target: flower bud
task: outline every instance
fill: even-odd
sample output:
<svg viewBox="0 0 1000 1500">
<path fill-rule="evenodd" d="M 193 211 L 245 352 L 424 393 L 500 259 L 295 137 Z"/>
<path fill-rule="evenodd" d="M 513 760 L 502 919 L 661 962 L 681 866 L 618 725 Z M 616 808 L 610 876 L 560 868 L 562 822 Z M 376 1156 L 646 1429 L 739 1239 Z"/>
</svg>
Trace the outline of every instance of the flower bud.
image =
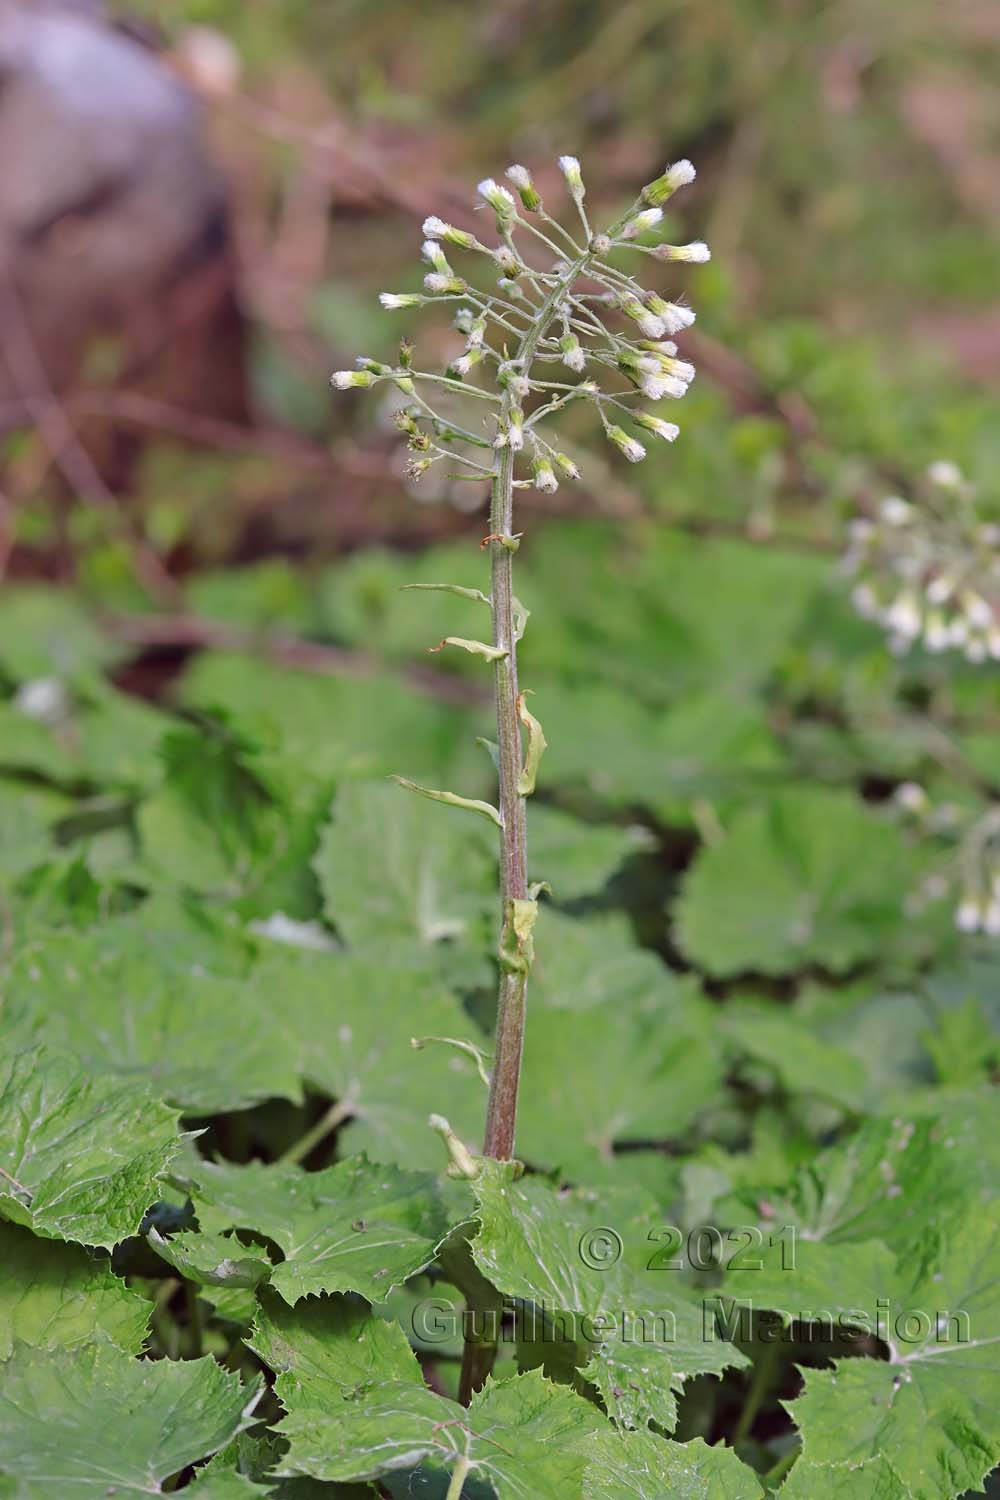
<svg viewBox="0 0 1000 1500">
<path fill-rule="evenodd" d="M 485 179 L 478 184 L 477 191 L 496 212 L 498 231 L 502 233 L 508 228 L 514 217 L 515 209 L 514 199 L 507 189 L 498 184 L 492 179 Z"/>
<path fill-rule="evenodd" d="M 535 187 L 531 175 L 525 167 L 515 164 L 508 168 L 505 175 L 517 190 L 522 203 L 526 210 L 534 212 L 540 208 L 542 200 Z"/>
<path fill-rule="evenodd" d="M 711 260 L 711 253 L 707 244 L 701 241 L 696 241 L 686 245 L 675 246 L 662 244 L 655 247 L 651 252 L 657 259 L 674 262 L 705 263 Z"/>
<path fill-rule="evenodd" d="M 559 167 L 563 174 L 570 194 L 576 203 L 581 203 L 585 195 L 585 188 L 582 177 L 580 163 L 576 157 L 568 155 L 559 156 L 558 163 Z"/>
<path fill-rule="evenodd" d="M 578 373 L 584 370 L 586 362 L 585 353 L 576 335 L 569 331 L 560 340 L 559 346 L 562 353 L 562 362 L 570 369 Z"/>
<path fill-rule="evenodd" d="M 424 277 L 424 287 L 433 294 L 461 295 L 468 290 L 467 283 L 458 277 L 437 272 L 431 272 Z"/>
<path fill-rule="evenodd" d="M 645 299 L 646 307 L 660 323 L 661 332 L 670 335 L 680 332 L 694 323 L 696 316 L 693 310 L 683 305 L 666 301 L 653 293 L 647 293 Z"/>
<path fill-rule="evenodd" d="M 879 507 L 880 518 L 889 525 L 896 526 L 904 525 L 911 519 L 913 512 L 911 505 L 905 500 L 897 496 L 890 496 L 882 500 Z"/>
<path fill-rule="evenodd" d="M 641 196 L 646 203 L 653 205 L 661 205 L 679 188 L 692 182 L 697 174 L 690 160 L 683 159 L 668 167 L 662 175 L 644 187 Z"/>
<path fill-rule="evenodd" d="M 454 360 L 451 365 L 450 369 L 456 376 L 465 377 L 475 365 L 483 359 L 482 348 L 470 348 L 465 353 Z"/>
<path fill-rule="evenodd" d="M 639 441 L 631 437 L 620 427 L 610 424 L 606 429 L 606 434 L 609 439 L 622 453 L 629 462 L 636 463 L 642 461 L 646 456 L 646 449 Z"/>
<path fill-rule="evenodd" d="M 560 452 L 553 454 L 553 463 L 563 477 L 570 480 L 576 480 L 580 478 L 580 471 L 578 467 L 569 456 Z"/>
<path fill-rule="evenodd" d="M 978 931 L 983 915 L 981 908 L 978 902 L 972 899 L 965 899 L 960 904 L 955 913 L 955 924 L 958 930 L 965 933 L 972 933 Z"/>
<path fill-rule="evenodd" d="M 533 484 L 536 489 L 544 493 L 555 493 L 559 486 L 553 465 L 549 458 L 542 456 L 536 456 L 533 465 Z"/>
<path fill-rule="evenodd" d="M 930 482 L 941 488 L 954 490 L 962 487 L 963 477 L 961 471 L 956 464 L 947 460 L 939 460 L 932 463 L 927 470 L 927 477 Z"/>
<path fill-rule="evenodd" d="M 497 265 L 507 278 L 514 278 L 520 275 L 525 268 L 517 256 L 508 245 L 500 245 L 490 252 Z"/>
<path fill-rule="evenodd" d="M 663 420 L 650 413 L 638 411 L 633 414 L 633 419 L 637 424 L 650 431 L 665 441 L 672 442 L 678 437 L 680 430 L 677 425 Z"/>
<path fill-rule="evenodd" d="M 430 216 L 423 221 L 422 232 L 427 240 L 437 240 L 442 239 L 461 248 L 470 249 L 479 247 L 479 243 L 474 235 L 459 229 L 436 216 Z"/>
<path fill-rule="evenodd" d="M 645 306 L 634 297 L 626 296 L 619 300 L 620 311 L 637 323 L 642 332 L 650 339 L 658 339 L 664 332 L 669 331 L 665 326 L 661 317 Z"/>
<path fill-rule="evenodd" d="M 382 307 L 387 310 L 399 310 L 419 306 L 423 304 L 425 300 L 420 294 L 399 294 L 384 292 L 379 295 L 379 301 Z"/>
<path fill-rule="evenodd" d="M 485 313 L 481 315 L 473 320 L 466 330 L 467 336 L 467 346 L 469 350 L 483 348 L 487 321 Z"/>
<path fill-rule="evenodd" d="M 375 375 L 369 370 L 341 370 L 333 373 L 330 378 L 331 385 L 336 389 L 344 391 L 353 388 L 366 388 L 372 386 L 375 382 Z"/>
<path fill-rule="evenodd" d="M 622 232 L 622 238 L 626 240 L 632 240 L 653 228 L 661 222 L 663 217 L 662 209 L 658 207 L 651 207 L 642 211 L 624 225 Z"/>
</svg>

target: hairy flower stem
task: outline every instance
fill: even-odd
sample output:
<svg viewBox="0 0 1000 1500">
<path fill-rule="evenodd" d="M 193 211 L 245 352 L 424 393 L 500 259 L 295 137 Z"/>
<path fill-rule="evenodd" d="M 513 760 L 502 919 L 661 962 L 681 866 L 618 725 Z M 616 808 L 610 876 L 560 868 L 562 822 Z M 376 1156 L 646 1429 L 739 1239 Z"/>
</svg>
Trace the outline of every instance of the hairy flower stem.
<svg viewBox="0 0 1000 1500">
<path fill-rule="evenodd" d="M 512 578 L 513 552 L 505 542 L 512 535 L 513 485 L 513 454 L 509 447 L 502 448 L 492 489 L 490 532 L 497 540 L 491 541 L 491 590 L 494 645 L 507 653 L 495 663 L 495 704 L 498 754 L 499 806 L 501 817 L 500 854 L 502 917 L 505 921 L 511 900 L 527 898 L 527 859 L 524 798 L 518 793 L 522 746 L 517 704 L 518 690 Z M 494 1057 L 483 1154 L 499 1159 L 510 1159 L 513 1154 L 526 1005 L 527 973 L 501 970 Z"/>
<path fill-rule="evenodd" d="M 507 653 L 495 663 L 495 697 L 501 825 L 500 850 L 502 922 L 507 923 L 511 902 L 528 898 L 525 799 L 518 790 L 522 764 L 513 586 L 513 544 L 513 498 L 514 454 L 509 445 L 501 448 L 491 494 L 490 528 L 493 643 Z M 513 1158 L 526 1009 L 528 972 L 503 967 L 500 974 L 494 1053 L 483 1154 L 501 1160 Z M 460 1400 L 466 1404 L 483 1385 L 496 1360 L 496 1338 L 466 1336 L 460 1381 Z M 583 255 L 549 293 L 519 351 L 520 368 L 527 375 L 538 344 L 562 295 L 578 276 L 588 257 Z M 501 421 L 509 418 L 511 401 L 505 398 Z"/>
</svg>

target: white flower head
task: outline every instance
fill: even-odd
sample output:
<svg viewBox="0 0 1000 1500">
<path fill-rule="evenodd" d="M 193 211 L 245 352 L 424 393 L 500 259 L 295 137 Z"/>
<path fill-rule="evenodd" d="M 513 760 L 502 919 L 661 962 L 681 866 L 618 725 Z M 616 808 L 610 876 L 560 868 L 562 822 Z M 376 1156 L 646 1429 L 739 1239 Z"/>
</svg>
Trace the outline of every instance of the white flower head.
<svg viewBox="0 0 1000 1500">
<path fill-rule="evenodd" d="M 689 159 L 682 159 L 668 167 L 665 175 L 673 192 L 694 181 L 697 171 Z"/>
<path fill-rule="evenodd" d="M 877 619 L 881 612 L 879 601 L 872 587 L 866 583 L 860 583 L 852 590 L 851 597 L 852 604 L 859 615 L 866 619 Z"/>
<path fill-rule="evenodd" d="M 881 501 L 879 507 L 879 514 L 881 519 L 888 524 L 895 526 L 904 525 L 912 518 L 913 508 L 906 500 L 896 496 L 890 496 Z"/>
<path fill-rule="evenodd" d="M 424 300 L 419 294 L 400 294 L 384 292 L 379 294 L 379 301 L 382 307 L 387 310 L 399 310 L 421 305 Z"/>
<path fill-rule="evenodd" d="M 55 677 L 41 677 L 26 681 L 19 686 L 12 704 L 19 714 L 42 723 L 53 724 L 68 715 L 71 701 L 61 680 Z"/>
<path fill-rule="evenodd" d="M 452 275 L 434 271 L 424 276 L 424 285 L 427 291 L 436 294 L 460 295 L 467 290 L 466 282 Z"/>
<path fill-rule="evenodd" d="M 657 246 L 657 253 L 660 258 L 673 261 L 700 264 L 705 263 L 711 260 L 711 251 L 704 241 L 696 241 L 685 245 L 675 246 Z"/>
<path fill-rule="evenodd" d="M 640 377 L 639 384 L 641 389 L 649 400 L 658 401 L 665 398 L 680 399 L 687 393 L 688 386 L 686 382 L 669 375 L 648 375 L 644 374 Z"/>
<path fill-rule="evenodd" d="M 533 484 L 536 489 L 544 493 L 554 493 L 558 490 L 559 485 L 552 462 L 548 457 L 540 456 L 535 459 L 533 466 Z"/>
<path fill-rule="evenodd" d="M 944 604 L 954 592 L 957 582 L 954 576 L 947 573 L 941 573 L 932 578 L 926 585 L 925 591 L 928 602 L 934 605 Z"/>
<path fill-rule="evenodd" d="M 513 218 L 515 210 L 515 201 L 510 192 L 490 177 L 481 181 L 477 186 L 478 193 L 496 211 L 498 223 L 507 224 Z"/>
<path fill-rule="evenodd" d="M 507 178 L 517 190 L 524 207 L 530 211 L 536 211 L 541 204 L 541 198 L 537 191 L 530 173 L 523 165 L 515 164 L 508 168 L 505 174 Z"/>
<path fill-rule="evenodd" d="M 429 216 L 423 221 L 422 232 L 426 239 L 440 239 L 445 237 L 450 226 L 438 216 Z"/>
<path fill-rule="evenodd" d="M 923 619 L 918 598 L 913 590 L 903 590 L 885 612 L 885 624 L 904 640 L 914 640 L 922 631 Z"/>
<path fill-rule="evenodd" d="M 578 202 L 582 201 L 585 192 L 580 163 L 577 157 L 570 155 L 559 156 L 558 163 L 559 167 L 565 179 L 571 196 Z"/>
<path fill-rule="evenodd" d="M 961 604 L 964 615 L 970 626 L 975 629 L 988 629 L 994 622 L 994 613 L 992 608 L 982 596 L 970 590 L 961 595 Z"/>
<path fill-rule="evenodd" d="M 374 385 L 375 375 L 369 370 L 341 370 L 333 373 L 330 378 L 331 385 L 336 389 L 344 391 L 353 388 L 366 388 Z"/>
<path fill-rule="evenodd" d="M 959 931 L 967 933 L 974 933 L 979 929 L 983 914 L 982 910 L 978 902 L 972 899 L 966 899 L 961 902 L 955 913 L 955 924 Z"/>
<path fill-rule="evenodd" d="M 633 419 L 636 423 L 665 441 L 674 442 L 679 435 L 680 429 L 676 424 L 666 421 L 650 413 L 644 412 L 636 412 Z"/>
<path fill-rule="evenodd" d="M 585 353 L 578 340 L 571 336 L 572 342 L 568 339 L 561 340 L 562 356 L 562 362 L 571 370 L 576 373 L 580 373 L 585 369 L 586 361 Z"/>
<path fill-rule="evenodd" d="M 919 813 L 928 807 L 928 798 L 926 792 L 917 782 L 904 782 L 897 787 L 894 794 L 894 799 L 898 805 L 906 811 L 913 813 Z"/>
<path fill-rule="evenodd" d="M 664 334 L 671 336 L 691 326 L 695 321 L 696 315 L 694 311 L 685 305 L 669 302 L 653 294 L 648 294 L 646 304 L 650 312 L 654 314 L 660 326 L 660 333 L 650 336 L 657 339 Z"/>
<path fill-rule="evenodd" d="M 504 244 L 497 247 L 491 251 L 492 258 L 507 278 L 513 278 L 518 276 L 524 268 L 517 256 L 508 245 Z"/>
<path fill-rule="evenodd" d="M 642 211 L 626 223 L 622 231 L 622 237 L 627 240 L 632 240 L 653 228 L 661 222 L 663 217 L 662 209 L 658 207 L 651 207 Z"/>
<path fill-rule="evenodd" d="M 683 159 L 671 165 L 656 179 L 645 186 L 642 193 L 644 201 L 653 205 L 662 204 L 677 190 L 693 181 L 696 175 L 695 168 L 689 160 Z"/>
<path fill-rule="evenodd" d="M 936 654 L 947 649 L 951 643 L 951 637 L 950 630 L 940 610 L 932 610 L 928 615 L 924 628 L 923 643 L 926 650 L 931 653 Z"/>
<path fill-rule="evenodd" d="M 927 477 L 930 482 L 941 488 L 954 490 L 961 488 L 964 482 L 962 472 L 955 463 L 947 460 L 939 460 L 932 463 L 927 470 Z"/>
<path fill-rule="evenodd" d="M 442 248 L 438 242 L 432 239 L 425 239 L 421 248 L 422 257 L 441 274 L 452 274 L 451 268 Z"/>
<path fill-rule="evenodd" d="M 662 367 L 671 375 L 686 384 L 690 384 L 694 380 L 696 373 L 696 367 L 689 362 L 669 356 L 665 356 L 662 361 Z"/>
<path fill-rule="evenodd" d="M 606 435 L 629 462 L 634 463 L 642 461 L 646 456 L 646 450 L 643 444 L 626 433 L 622 428 L 610 424 L 606 430 Z"/>
<path fill-rule="evenodd" d="M 560 452 L 553 455 L 553 463 L 564 477 L 571 480 L 578 480 L 581 476 L 581 471 L 574 461 L 566 454 Z"/>
</svg>

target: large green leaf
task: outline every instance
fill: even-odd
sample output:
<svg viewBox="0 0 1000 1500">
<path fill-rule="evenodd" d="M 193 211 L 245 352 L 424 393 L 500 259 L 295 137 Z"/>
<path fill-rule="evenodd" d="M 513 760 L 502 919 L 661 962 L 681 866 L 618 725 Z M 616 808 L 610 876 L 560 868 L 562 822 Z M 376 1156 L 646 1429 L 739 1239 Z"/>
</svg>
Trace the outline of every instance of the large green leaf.
<svg viewBox="0 0 1000 1500">
<path fill-rule="evenodd" d="M 690 1376 L 716 1373 L 747 1362 L 734 1346 L 705 1333 L 703 1307 L 680 1286 L 670 1284 L 671 1271 L 639 1271 L 624 1252 L 625 1237 L 642 1238 L 660 1222 L 653 1199 L 633 1205 L 630 1223 L 623 1218 L 623 1199 L 617 1195 L 605 1202 L 593 1194 L 556 1192 L 540 1179 L 516 1179 L 505 1165 L 485 1164 L 474 1183 L 481 1228 L 472 1243 L 473 1259 L 485 1278 L 505 1296 L 535 1304 L 546 1320 L 538 1338 L 568 1354 L 570 1364 L 588 1362 L 584 1374 L 596 1385 L 611 1416 L 627 1427 L 642 1427 L 652 1422 L 669 1431 L 676 1423 L 676 1395 Z M 646 1242 L 646 1264 L 653 1248 Z"/>
<path fill-rule="evenodd" d="M 676 913 L 676 937 L 688 957 L 713 975 L 724 976 L 746 971 L 780 975 L 818 964 L 835 973 L 880 956 L 903 927 L 909 864 L 906 845 L 897 829 L 880 820 L 848 794 L 811 788 L 785 791 L 735 817 L 725 838 L 703 849 L 687 875 Z"/>
<path fill-rule="evenodd" d="M 608 1170 L 615 1143 L 664 1140 L 689 1127 L 722 1083 L 722 1061 L 708 1006 L 697 997 L 689 981 L 678 979 L 653 955 L 634 948 L 617 922 L 579 923 L 544 912 L 538 927 L 538 959 L 532 975 L 517 1141 L 521 1156 L 581 1181 Z"/>
<path fill-rule="evenodd" d="M 533 877 L 548 882 L 557 900 L 568 902 L 599 891 L 630 855 L 648 846 L 649 840 L 639 831 L 612 825 L 587 824 L 556 808 L 540 805 L 530 807 L 529 826 L 529 860 Z"/>
<path fill-rule="evenodd" d="M 0 1382 L 0 1475 L 7 1475 L 11 1500 L 53 1500 L 54 1495 L 71 1494 L 101 1500 L 108 1496 L 137 1497 L 163 1493 L 164 1482 L 193 1462 L 216 1452 L 248 1425 L 260 1391 L 259 1383 L 243 1386 L 237 1377 L 224 1372 L 212 1357 L 182 1363 L 136 1361 L 102 1340 L 86 1347 L 52 1353 L 19 1345 L 2 1370 Z"/>
<path fill-rule="evenodd" d="M 470 815 L 432 803 L 389 783 L 355 782 L 343 786 L 338 793 L 314 863 L 324 895 L 326 916 L 352 946 L 398 938 L 430 945 L 445 939 L 478 942 L 483 918 L 495 900 L 493 841 Z"/>
<path fill-rule="evenodd" d="M 410 1041 L 427 1036 L 464 1038 L 483 1048 L 489 1043 L 428 967 L 433 962 L 424 950 L 387 944 L 371 946 L 364 954 L 321 954 L 285 951 L 265 961 L 254 974 L 261 993 L 279 997 L 282 1031 L 298 1045 L 301 1073 L 312 1085 L 340 1101 L 350 1122 L 338 1138 L 347 1152 L 366 1151 L 374 1158 L 413 1167 L 441 1167 L 440 1143 L 426 1125 L 430 1112 L 446 1112 L 459 1132 L 474 1139 L 480 1133 L 486 1095 L 472 1060 L 449 1047 L 435 1044 L 415 1053 Z M 446 819 L 449 810 L 437 808 Z"/>
<path fill-rule="evenodd" d="M 626 1432 L 618 1434 L 596 1433 L 588 1448 L 594 1455 L 587 1464 L 583 1489 L 583 1500 L 668 1500 L 759 1500 L 760 1487 L 754 1474 L 724 1446 L 710 1447 L 699 1439 L 682 1445 L 646 1433 Z"/>
<path fill-rule="evenodd" d="M 242 976 L 236 955 L 189 925 L 151 922 L 140 913 L 81 932 L 49 933 L 26 947 L 8 986 L 8 1024 L 72 1051 L 95 1070 L 126 1078 L 147 1077 L 162 1094 L 187 1112 L 205 1114 L 245 1107 L 270 1096 L 299 1098 L 299 1052 L 296 1042 L 274 1020 L 273 997 L 268 980 Z"/>
<path fill-rule="evenodd" d="M 420 1368 L 400 1324 L 375 1316 L 358 1301 L 336 1296 L 309 1298 L 292 1307 L 267 1290 L 262 1293 L 259 1315 L 249 1343 L 279 1379 L 276 1388 L 286 1405 L 293 1406 L 300 1392 L 303 1399 L 318 1402 L 335 1389 L 339 1399 L 385 1381 L 403 1381 L 421 1384 Z"/>
<path fill-rule="evenodd" d="M 198 1472 L 191 1487 L 191 1500 L 374 1500 L 375 1490 L 367 1484 L 351 1485 L 333 1485 L 305 1478 L 278 1480 L 270 1477 L 281 1446 L 270 1432 L 262 1438 L 242 1433 Z"/>
<path fill-rule="evenodd" d="M 103 1336 L 127 1353 L 137 1354 L 143 1345 L 150 1304 L 126 1287 L 125 1282 L 111 1272 L 110 1262 L 79 1247 L 37 1238 L 26 1229 L 0 1220 L 0 1356 L 0 1361 L 8 1359 L 16 1342 L 53 1350 L 90 1342 Z"/>
<path fill-rule="evenodd" d="M 252 1289 L 271 1276 L 272 1264 L 262 1249 L 254 1250 L 242 1244 L 235 1236 L 187 1231 L 166 1238 L 152 1227 L 147 1236 L 150 1244 L 159 1256 L 186 1278 L 201 1286 L 236 1289 Z"/>
<path fill-rule="evenodd" d="M 833 1247 L 877 1239 L 897 1254 L 912 1251 L 936 1218 L 949 1219 L 971 1201 L 987 1202 L 997 1198 L 1000 1113 L 992 1089 L 941 1102 L 935 1113 L 868 1122 L 853 1137 L 816 1157 L 786 1188 L 767 1183 L 722 1207 L 734 1223 L 754 1223 L 760 1202 L 767 1203 L 765 1226 L 795 1225 L 798 1249 L 826 1242 Z M 746 1291 L 753 1296 L 753 1274 L 746 1274 Z"/>
<path fill-rule="evenodd" d="M 155 879 L 184 888 L 237 897 L 259 882 L 265 861 L 280 856 L 289 839 L 288 816 L 261 759 L 260 746 L 221 723 L 209 720 L 197 728 L 186 726 L 170 730 L 161 741 L 162 783 L 138 809 L 137 822 L 145 864 Z"/>
<path fill-rule="evenodd" d="M 70 680 L 91 674 L 125 654 L 125 648 L 117 645 L 97 628 L 91 612 L 66 588 L 24 584 L 13 586 L 6 582 L 0 609 L 0 663 L 7 674 L 21 682 L 53 678 Z"/>
<path fill-rule="evenodd" d="M 188 670 L 181 686 L 185 701 L 205 709 L 222 709 L 245 731 L 271 748 L 272 759 L 305 778 L 325 785 L 334 776 L 378 775 L 400 770 L 422 779 L 445 775 L 457 749 L 470 733 L 464 711 L 416 691 L 398 676 L 374 673 L 362 678 L 323 676 L 265 662 L 257 655 L 216 652 L 203 654 Z"/>
<path fill-rule="evenodd" d="M 372 1302 L 383 1301 L 392 1289 L 429 1264 L 448 1225 L 433 1176 L 406 1172 L 394 1167 L 373 1165 L 362 1156 L 349 1159 L 320 1172 L 307 1173 L 291 1165 L 253 1163 L 242 1167 L 205 1163 L 198 1169 L 193 1190 L 199 1221 L 211 1234 L 227 1229 L 247 1229 L 276 1243 L 285 1257 L 270 1275 L 270 1284 L 290 1304 L 314 1292 L 357 1292 Z"/>
<path fill-rule="evenodd" d="M 507 1381 L 489 1382 L 467 1410 L 415 1383 L 400 1380 L 366 1388 L 363 1399 L 319 1401 L 319 1389 L 302 1392 L 278 1429 L 291 1443 L 278 1473 L 304 1473 L 331 1480 L 374 1478 L 420 1465 L 423 1471 L 453 1473 L 461 1466 L 468 1475 L 470 1492 L 477 1480 L 500 1500 L 535 1500 L 543 1494 L 570 1500 L 579 1495 L 586 1462 L 581 1443 L 604 1421 L 594 1408 L 570 1390 L 550 1383 L 537 1371 Z"/>
<path fill-rule="evenodd" d="M 91 1075 L 74 1058 L 42 1047 L 0 1055 L 0 1213 L 44 1236 L 109 1247 L 136 1231 L 146 1210 L 158 1196 L 157 1183 L 180 1148 L 176 1113 L 154 1097 L 144 1083 Z"/>
<path fill-rule="evenodd" d="M 72 806 L 68 799 L 55 792 L 42 788 L 17 785 L 8 781 L 0 781 L 0 878 L 16 877 L 44 862 L 52 853 L 54 847 L 53 826 Z"/>
<path fill-rule="evenodd" d="M 900 1258 L 895 1275 L 872 1280 L 863 1308 L 867 1314 L 866 1331 L 878 1333 L 889 1347 L 889 1361 L 863 1359 L 842 1362 L 833 1370 L 809 1370 L 804 1394 L 788 1406 L 803 1435 L 803 1451 L 786 1490 L 798 1500 L 850 1495 L 852 1500 L 944 1500 L 981 1487 L 983 1479 L 1000 1461 L 1000 1426 L 995 1397 L 1000 1369 L 1000 1205 L 995 1202 L 940 1226 L 925 1223 L 919 1254 Z"/>
</svg>

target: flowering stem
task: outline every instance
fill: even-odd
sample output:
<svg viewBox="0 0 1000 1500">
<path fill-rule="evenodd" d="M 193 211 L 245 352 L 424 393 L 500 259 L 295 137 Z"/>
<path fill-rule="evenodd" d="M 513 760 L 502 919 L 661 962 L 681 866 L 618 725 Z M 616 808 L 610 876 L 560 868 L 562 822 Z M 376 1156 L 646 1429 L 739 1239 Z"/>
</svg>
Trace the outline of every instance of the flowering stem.
<svg viewBox="0 0 1000 1500">
<path fill-rule="evenodd" d="M 518 689 L 512 577 L 513 553 L 503 540 L 493 540 L 491 544 L 491 589 L 494 645 L 507 653 L 495 663 L 495 703 L 498 754 L 499 806 L 501 817 L 500 858 L 502 912 L 505 919 L 509 901 L 527 899 L 527 862 L 524 800 L 517 789 L 521 768 L 521 737 L 517 706 Z M 513 1154 L 523 1039 L 527 975 L 502 969 L 499 988 L 494 1060 L 483 1153 L 498 1159 L 509 1159 Z M 507 446 L 501 450 L 491 498 L 490 532 L 496 538 L 510 538 L 513 527 L 513 451 Z"/>
</svg>

